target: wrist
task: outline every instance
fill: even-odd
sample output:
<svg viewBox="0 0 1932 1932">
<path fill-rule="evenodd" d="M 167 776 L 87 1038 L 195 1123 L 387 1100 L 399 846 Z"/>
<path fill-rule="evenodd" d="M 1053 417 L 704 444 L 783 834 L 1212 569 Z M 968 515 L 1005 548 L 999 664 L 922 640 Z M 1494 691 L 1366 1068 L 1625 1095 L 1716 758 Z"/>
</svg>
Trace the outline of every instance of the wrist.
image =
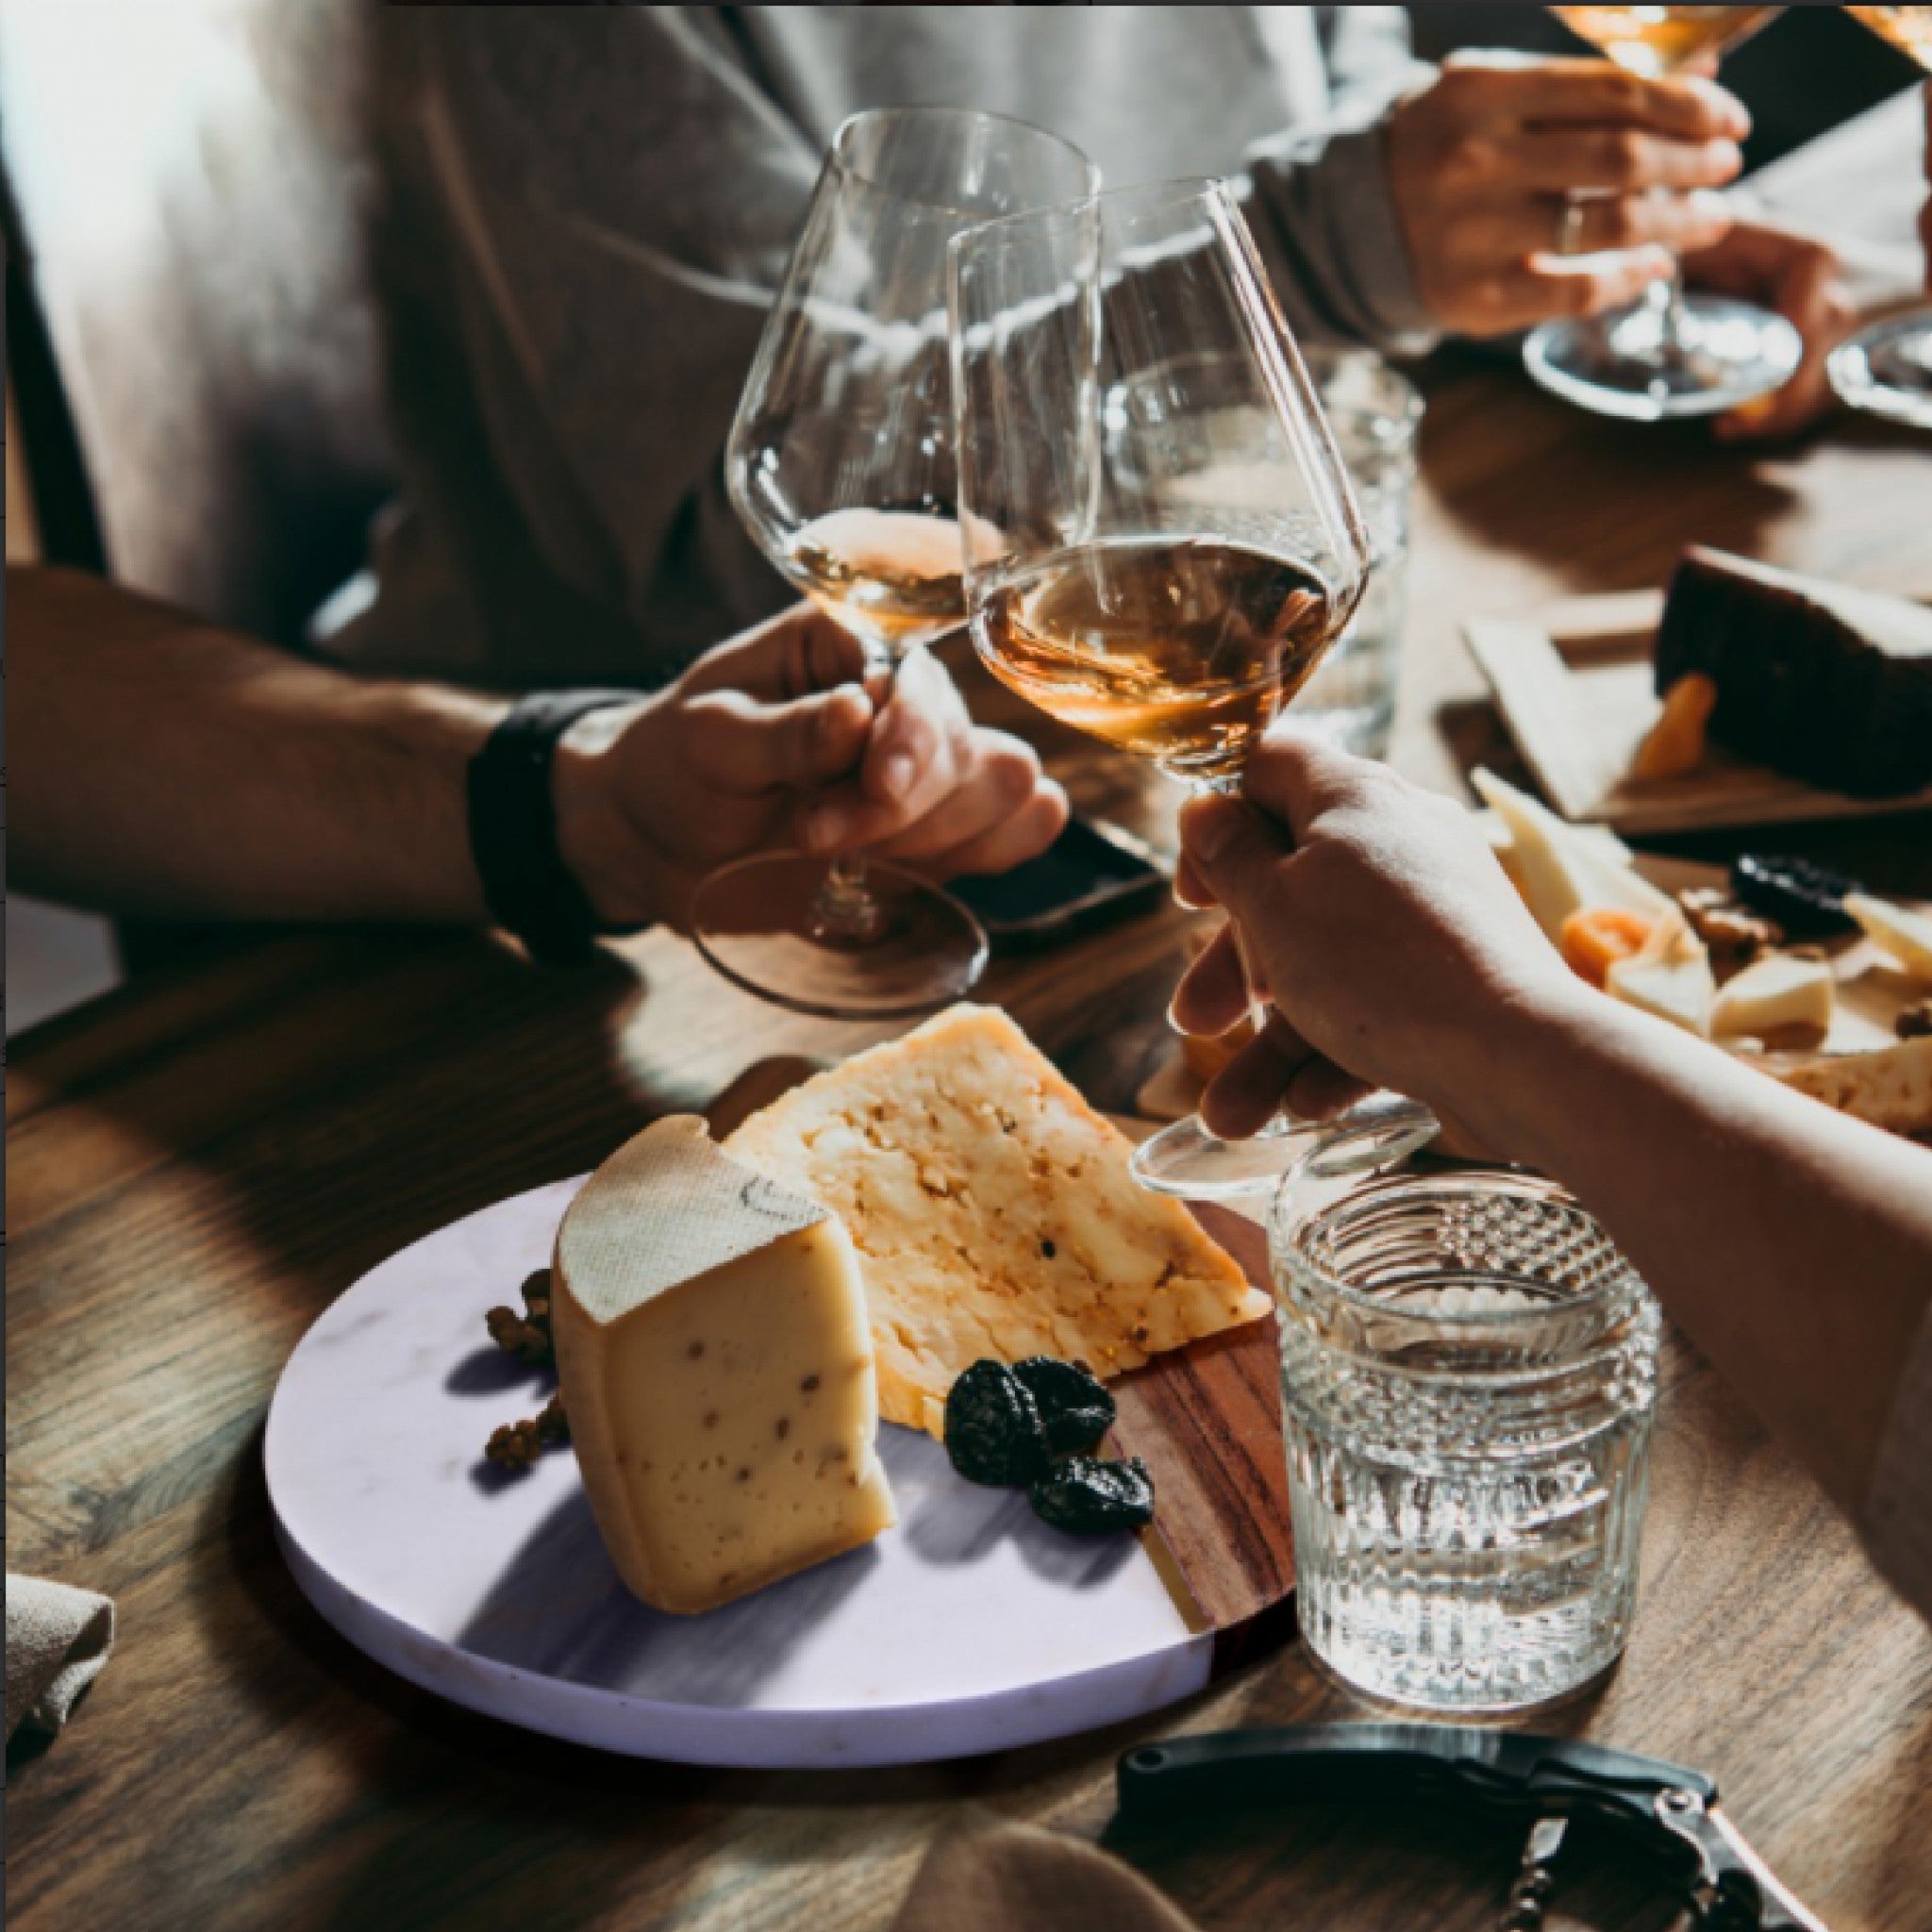
<svg viewBox="0 0 1932 1932">
<path fill-rule="evenodd" d="M 665 897 L 654 847 L 641 833 L 625 808 L 617 773 L 623 741 L 658 701 L 647 699 L 633 705 L 602 708 L 576 720 L 557 742 L 551 774 L 558 855 L 603 925 L 619 929 L 649 924 L 664 916 Z"/>
<path fill-rule="evenodd" d="M 1446 1041 L 1430 1091 L 1418 1096 L 1462 1125 L 1486 1148 L 1512 1162 L 1549 1172 L 1563 1120 L 1578 1107 L 1578 1085 L 1585 1058 L 1627 1015 L 1627 1010 L 1568 974 L 1497 991 L 1478 1023 L 1459 1025 Z"/>
</svg>

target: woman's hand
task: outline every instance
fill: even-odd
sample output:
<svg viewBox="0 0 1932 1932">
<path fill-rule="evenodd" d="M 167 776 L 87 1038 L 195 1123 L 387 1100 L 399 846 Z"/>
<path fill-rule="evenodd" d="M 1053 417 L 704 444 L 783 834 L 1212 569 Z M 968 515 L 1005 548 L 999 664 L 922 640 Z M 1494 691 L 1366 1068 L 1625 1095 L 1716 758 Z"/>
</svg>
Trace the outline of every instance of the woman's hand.
<svg viewBox="0 0 1932 1932">
<path fill-rule="evenodd" d="M 662 920 L 682 928 L 694 886 L 716 866 L 767 848 L 797 847 L 828 857 L 865 850 L 937 876 L 1004 870 L 1044 849 L 1067 821 L 1067 800 L 1023 741 L 974 725 L 944 669 L 922 651 L 904 665 L 880 708 L 865 689 L 865 658 L 856 639 L 803 604 L 710 651 L 669 689 L 634 706 L 591 713 L 564 738 L 554 770 L 560 850 L 604 922 L 619 926 Z"/>
<path fill-rule="evenodd" d="M 1713 247 L 1687 255 L 1682 265 L 1689 286 L 1732 296 L 1786 316 L 1804 341 L 1804 357 L 1797 372 L 1787 385 L 1719 418 L 1716 432 L 1724 441 L 1770 441 L 1799 433 L 1837 405 L 1826 369 L 1830 353 L 1855 328 L 1858 315 L 1836 254 L 1823 242 L 1768 224 L 1741 220 Z"/>
<path fill-rule="evenodd" d="M 1387 126 L 1389 177 L 1421 299 L 1444 328 L 1476 337 L 1521 329 L 1555 316 L 1591 314 L 1629 303 L 1671 266 L 1670 255 L 1712 247 L 1727 232 L 1731 218 L 1714 191 L 1737 175 L 1749 117 L 1735 97 L 1703 77 L 1649 82 L 1597 59 L 1537 60 L 1489 55 L 1452 58 L 1434 81 L 1396 108 Z M 1566 214 L 1572 194 L 1581 195 L 1574 217 Z"/>
<path fill-rule="evenodd" d="M 1587 989 L 1574 979 L 1522 904 L 1471 814 L 1454 802 L 1413 787 L 1388 769 L 1277 727 L 1250 760 L 1244 797 L 1194 801 L 1183 812 L 1180 892 L 1189 905 L 1220 904 L 1239 924 L 1249 959 L 1273 1006 L 1269 1026 L 1208 1086 L 1201 1109 L 1214 1131 L 1234 1138 L 1256 1132 L 1284 1101 L 1303 1117 L 1327 1117 L 1375 1086 L 1420 1097 L 1468 1139 L 1483 1137 L 1460 1113 L 1473 1081 L 1507 1078 L 1497 1059 L 1508 1017 L 1524 1008 L 1565 1011 Z M 1220 1036 L 1245 1015 L 1243 971 L 1231 934 L 1224 930 L 1187 973 L 1174 1002 L 1174 1024 L 1192 1035 Z"/>
</svg>

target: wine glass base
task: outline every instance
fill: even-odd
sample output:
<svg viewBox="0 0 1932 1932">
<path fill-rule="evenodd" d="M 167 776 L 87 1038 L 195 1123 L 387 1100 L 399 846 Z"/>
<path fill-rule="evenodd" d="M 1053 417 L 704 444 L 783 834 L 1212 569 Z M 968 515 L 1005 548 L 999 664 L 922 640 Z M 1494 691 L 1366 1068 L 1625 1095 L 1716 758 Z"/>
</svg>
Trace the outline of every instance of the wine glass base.
<svg viewBox="0 0 1932 1932">
<path fill-rule="evenodd" d="M 1524 361 L 1530 375 L 1549 391 L 1596 414 L 1651 422 L 1720 414 L 1781 388 L 1799 368 L 1803 342 L 1789 321 L 1746 303 L 1694 293 L 1685 299 L 1688 327 L 1682 341 L 1669 340 L 1664 328 L 1665 310 L 1649 301 L 1604 316 L 1551 321 L 1533 330 L 1524 342 Z"/>
<path fill-rule="evenodd" d="M 1138 1183 L 1151 1191 L 1196 1201 L 1231 1200 L 1273 1191 L 1291 1170 L 1307 1158 L 1313 1173 L 1329 1177 L 1363 1173 L 1399 1161 L 1434 1139 L 1441 1131 L 1437 1118 L 1421 1104 L 1393 1092 L 1376 1091 L 1330 1121 L 1311 1121 L 1282 1113 L 1251 1139 L 1230 1141 L 1215 1137 L 1197 1114 L 1177 1122 L 1140 1144 L 1130 1163 Z"/>
<path fill-rule="evenodd" d="M 1932 429 L 1932 310 L 1923 309 L 1886 320 L 1856 334 L 1832 353 L 1828 366 L 1830 380 L 1840 398 L 1851 407 L 1916 427 Z"/>
<path fill-rule="evenodd" d="M 864 930 L 841 939 L 827 931 L 822 896 L 830 871 L 827 862 L 800 854 L 772 854 L 742 860 L 709 875 L 699 887 L 692 905 L 692 938 L 703 957 L 723 976 L 764 1000 L 801 1012 L 830 1019 L 882 1020 L 914 1017 L 941 1008 L 969 992 L 982 975 L 990 953 L 986 932 L 972 911 L 953 895 L 902 867 L 869 858 L 864 883 L 877 909 Z"/>
</svg>

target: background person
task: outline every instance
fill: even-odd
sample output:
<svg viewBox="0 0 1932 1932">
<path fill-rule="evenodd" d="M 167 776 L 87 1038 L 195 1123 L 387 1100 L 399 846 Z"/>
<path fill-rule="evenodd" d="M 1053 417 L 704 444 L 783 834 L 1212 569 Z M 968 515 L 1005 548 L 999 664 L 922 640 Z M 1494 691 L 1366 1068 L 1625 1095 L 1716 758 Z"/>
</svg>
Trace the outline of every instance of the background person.
<svg viewBox="0 0 1932 1932">
<path fill-rule="evenodd" d="M 1413 61 L 1398 8 L 763 7 L 382 9 L 376 68 L 385 214 L 377 258 L 391 358 L 390 404 L 405 487 L 377 541 L 374 564 L 320 614 L 317 641 L 349 662 L 509 685 L 666 674 L 788 595 L 741 528 L 724 494 L 721 453 L 758 337 L 831 134 L 856 109 L 925 102 L 1008 113 L 1073 140 L 1114 185 L 1187 175 L 1236 175 L 1290 320 L 1303 335 L 1420 352 L 1447 331 L 1484 336 L 1629 301 L 1682 250 L 1695 277 L 1785 308 L 1814 348 L 1797 384 L 1749 421 L 1757 434 L 1787 431 L 1823 401 L 1822 354 L 1845 323 L 1828 250 L 1771 228 L 1739 228 L 1712 192 L 1737 175 L 1748 118 L 1736 99 L 1704 79 L 1649 84 L 1596 61 L 1464 58 L 1440 71 Z M 1578 258 L 1557 258 L 1570 192 L 1590 192 Z"/>
</svg>

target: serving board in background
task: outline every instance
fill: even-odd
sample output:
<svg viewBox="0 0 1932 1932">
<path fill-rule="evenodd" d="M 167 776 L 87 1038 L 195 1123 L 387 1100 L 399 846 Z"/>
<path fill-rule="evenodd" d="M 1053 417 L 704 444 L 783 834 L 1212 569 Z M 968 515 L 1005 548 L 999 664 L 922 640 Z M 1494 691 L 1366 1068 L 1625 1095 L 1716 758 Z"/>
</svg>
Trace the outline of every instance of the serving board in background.
<svg viewBox="0 0 1932 1932">
<path fill-rule="evenodd" d="M 1874 816 L 1932 806 L 1932 789 L 1894 798 L 1866 799 L 1827 791 L 1734 758 L 1714 742 L 1698 771 L 1672 779 L 1640 780 L 1628 775 L 1635 752 L 1660 714 L 1653 679 L 1655 641 L 1664 593 L 1649 591 L 1574 600 L 1553 607 L 1535 621 L 1474 618 L 1465 623 L 1464 637 L 1522 755 L 1553 806 L 1570 821 L 1605 823 L 1620 833 L 1635 835 Z"/>
<path fill-rule="evenodd" d="M 1145 1459 L 1157 1481 L 1157 1524 L 1141 1538 L 1073 1539 L 1038 1521 L 1023 1494 L 964 1483 L 930 1437 L 887 1424 L 879 1440 L 901 1520 L 874 1543 L 701 1618 L 668 1617 L 638 1604 L 615 1576 L 568 1451 L 547 1453 L 527 1475 L 506 1479 L 480 1457 L 490 1429 L 541 1406 L 549 1379 L 499 1354 L 484 1336 L 483 1314 L 550 1257 L 556 1226 L 582 1178 L 537 1189 L 466 1218 L 391 1257 L 330 1306 L 290 1357 L 271 1406 L 263 1448 L 268 1489 L 285 1557 L 308 1600 L 351 1641 L 391 1670 L 453 1701 L 538 1731 L 631 1755 L 723 1765 L 811 1767 L 922 1761 L 1011 1748 L 1133 1718 L 1186 1697 L 1291 1631 L 1293 1574 L 1272 1318 L 1165 1357 L 1114 1385 L 1121 1415 L 1109 1447 Z M 755 1067 L 711 1111 L 719 1133 L 812 1070 L 786 1059 Z M 1259 1284 L 1266 1281 L 1261 1230 L 1236 1215 L 1204 1208 L 1203 1221 Z"/>
</svg>

